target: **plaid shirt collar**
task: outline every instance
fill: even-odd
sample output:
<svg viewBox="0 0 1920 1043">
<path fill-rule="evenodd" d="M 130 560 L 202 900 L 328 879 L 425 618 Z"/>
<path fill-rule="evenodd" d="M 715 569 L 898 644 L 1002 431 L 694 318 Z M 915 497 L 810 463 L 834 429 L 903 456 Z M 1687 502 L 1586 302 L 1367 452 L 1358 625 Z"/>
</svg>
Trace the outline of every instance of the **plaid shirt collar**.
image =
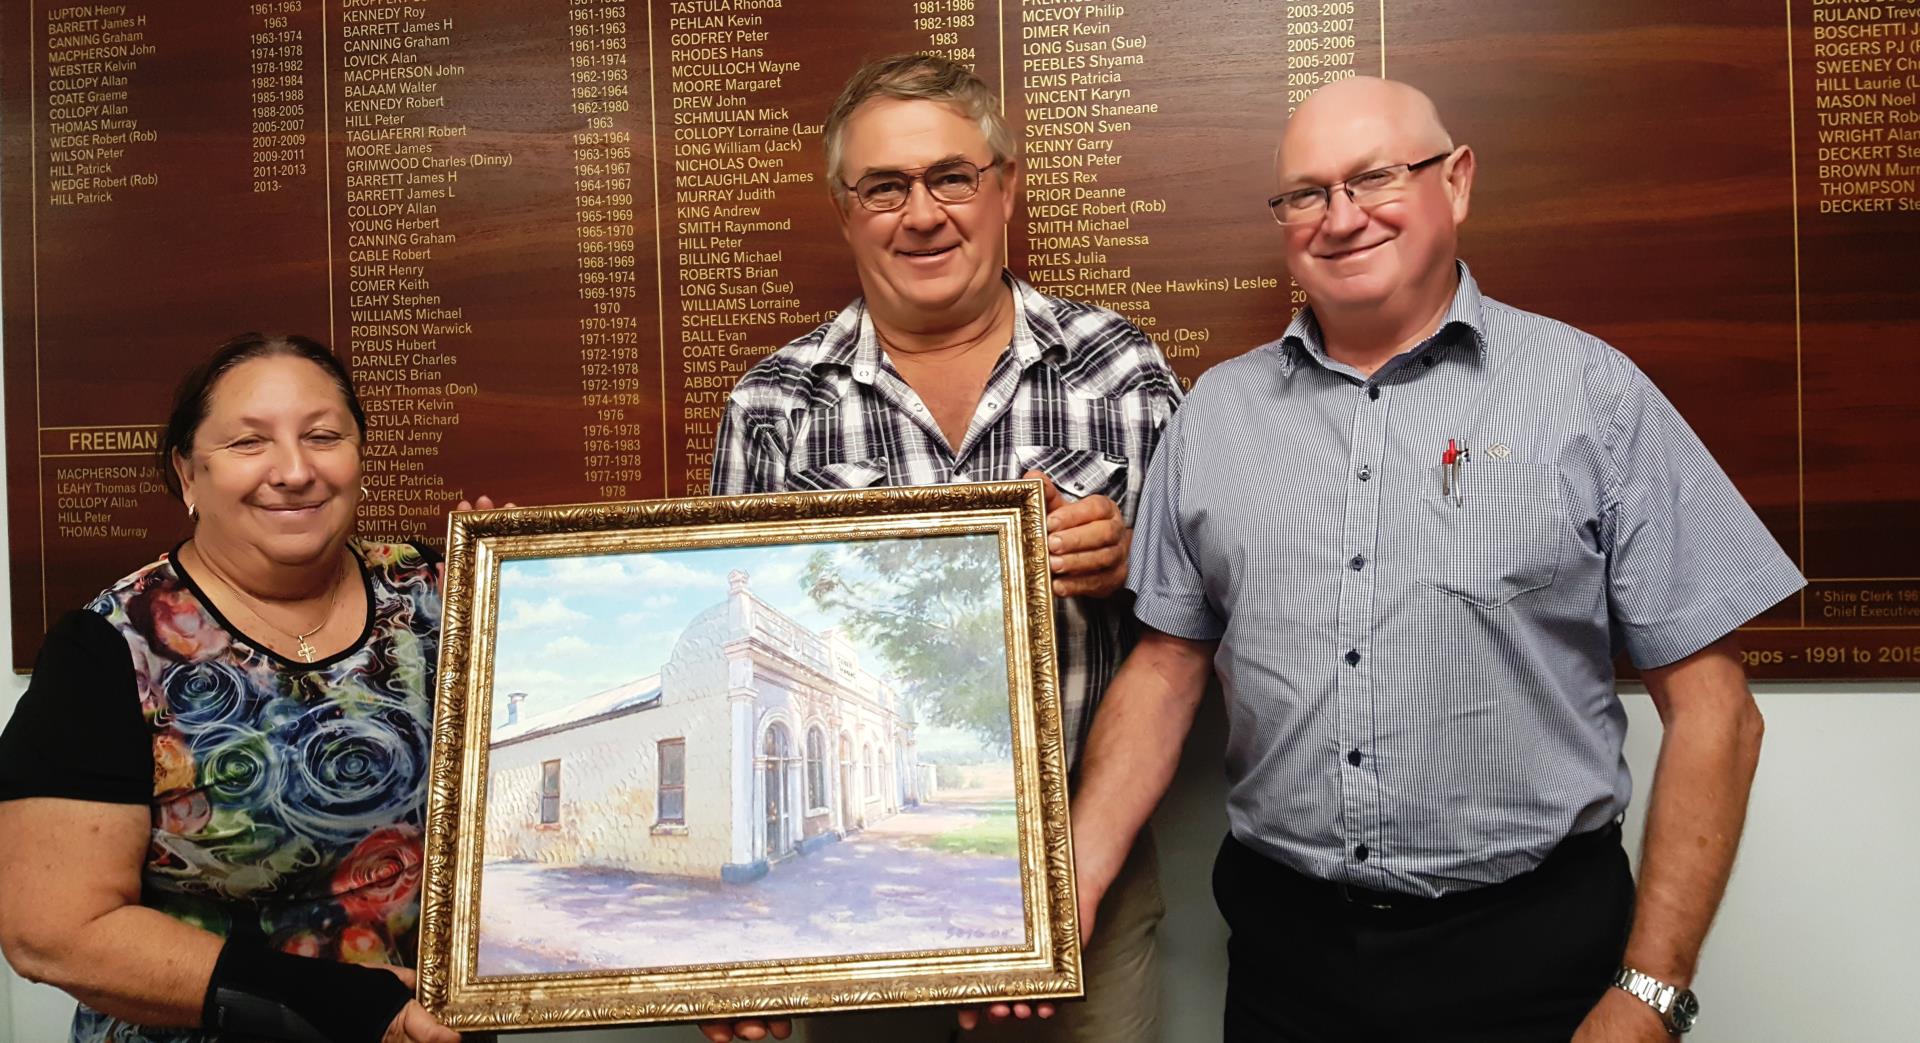
<svg viewBox="0 0 1920 1043">
<path fill-rule="evenodd" d="M 1483 359 L 1489 354 L 1482 295 L 1465 262 L 1455 260 L 1458 285 L 1448 310 L 1434 334 L 1391 361 L 1373 376 L 1377 380 L 1427 351 L 1439 351 L 1452 344 L 1465 343 Z M 1280 360 L 1282 377 L 1290 377 L 1300 362 L 1310 361 L 1324 369 L 1344 368 L 1328 356 L 1320 326 L 1309 305 L 1296 313 L 1282 337 L 1268 346 Z"/>
<path fill-rule="evenodd" d="M 1055 366 L 1070 384 L 1074 382 L 1076 368 L 1061 366 L 1069 357 L 1069 344 L 1043 294 L 1005 270 L 1001 278 L 1016 296 L 1013 337 L 1010 347 L 1011 360 L 1017 370 L 1022 372 L 1037 362 L 1045 361 Z M 871 386 L 883 364 L 883 351 L 863 296 L 833 319 L 820 344 L 812 369 L 837 368 L 850 370 L 854 381 Z"/>
</svg>

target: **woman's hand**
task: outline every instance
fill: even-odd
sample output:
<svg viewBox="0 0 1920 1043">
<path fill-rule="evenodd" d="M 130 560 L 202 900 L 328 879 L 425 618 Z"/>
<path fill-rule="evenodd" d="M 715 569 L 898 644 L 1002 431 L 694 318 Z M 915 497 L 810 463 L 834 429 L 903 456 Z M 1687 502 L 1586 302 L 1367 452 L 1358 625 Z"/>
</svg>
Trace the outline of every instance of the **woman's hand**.
<svg viewBox="0 0 1920 1043">
<path fill-rule="evenodd" d="M 461 1043 L 461 1035 L 443 1025 L 421 1006 L 417 999 L 409 1002 L 393 1019 L 382 1038 L 381 1043 Z M 416 976 L 411 969 L 380 963 L 378 966 L 395 974 L 410 988 L 416 988 Z"/>
<path fill-rule="evenodd" d="M 791 1020 L 783 1019 L 742 1019 L 733 1021 L 703 1022 L 698 1028 L 711 1043 L 727 1043 L 735 1039 L 755 1041 L 771 1038 L 781 1040 L 789 1038 L 791 1031 Z"/>
<path fill-rule="evenodd" d="M 411 1002 L 397 1015 L 384 1034 L 381 1043 L 461 1043 L 461 1035 L 441 1024 L 416 1001 Z"/>
</svg>

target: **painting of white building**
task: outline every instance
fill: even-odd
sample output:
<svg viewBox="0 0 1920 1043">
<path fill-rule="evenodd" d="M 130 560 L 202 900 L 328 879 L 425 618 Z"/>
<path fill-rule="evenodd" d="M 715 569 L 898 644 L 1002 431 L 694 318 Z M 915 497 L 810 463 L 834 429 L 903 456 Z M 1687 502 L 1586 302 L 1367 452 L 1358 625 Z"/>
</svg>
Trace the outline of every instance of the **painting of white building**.
<svg viewBox="0 0 1920 1043">
<path fill-rule="evenodd" d="M 487 858 L 603 867 L 740 882 L 758 879 L 784 858 L 829 844 L 920 801 L 922 784 L 914 754 L 914 722 L 893 687 L 868 668 L 840 631 L 811 632 L 753 593 L 747 572 L 733 570 L 722 597 L 690 621 L 658 671 L 547 712 L 523 716 L 527 693 L 507 693 L 508 721 L 493 730 L 488 769 Z"/>
<path fill-rule="evenodd" d="M 1024 944 L 1025 904 L 1008 732 L 1011 716 L 996 538 L 962 535 L 509 560 L 501 562 L 484 800 L 478 971 L 482 976 L 695 965 L 714 959 L 781 960 Z"/>
</svg>

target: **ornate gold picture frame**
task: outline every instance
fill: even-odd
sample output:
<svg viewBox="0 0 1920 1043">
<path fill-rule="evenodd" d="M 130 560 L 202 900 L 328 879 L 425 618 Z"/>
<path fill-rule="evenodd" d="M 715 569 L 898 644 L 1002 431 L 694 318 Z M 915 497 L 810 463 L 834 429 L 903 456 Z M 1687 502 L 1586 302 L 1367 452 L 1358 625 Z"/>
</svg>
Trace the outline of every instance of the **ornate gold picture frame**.
<svg viewBox="0 0 1920 1043">
<path fill-rule="evenodd" d="M 449 1026 L 464 1030 L 583 1026 L 1081 995 L 1081 976 L 1041 484 L 1028 482 L 670 500 L 455 513 L 449 528 L 417 980 L 420 1000 Z"/>
</svg>

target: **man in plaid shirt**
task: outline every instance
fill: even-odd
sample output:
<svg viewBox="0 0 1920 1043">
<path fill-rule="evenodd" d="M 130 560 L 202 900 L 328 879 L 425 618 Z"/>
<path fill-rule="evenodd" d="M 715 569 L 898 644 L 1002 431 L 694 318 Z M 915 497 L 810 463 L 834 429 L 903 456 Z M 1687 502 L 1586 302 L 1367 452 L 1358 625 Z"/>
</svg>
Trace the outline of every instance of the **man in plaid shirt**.
<svg viewBox="0 0 1920 1043">
<path fill-rule="evenodd" d="M 1067 754 L 1073 760 L 1099 697 L 1133 641 L 1125 593 L 1131 520 L 1153 447 L 1180 399 L 1179 385 L 1159 350 L 1140 330 L 1114 312 L 1045 295 L 1002 269 L 1007 228 L 1021 181 L 1016 145 L 991 92 L 965 68 L 940 58 L 912 55 L 878 60 L 855 73 L 823 128 L 829 180 L 864 295 L 820 327 L 786 345 L 744 375 L 731 394 L 715 447 L 711 492 L 722 494 L 1045 478 Z M 1101 931 L 1084 954 L 1089 998 L 1043 1023 L 1024 1004 L 1003 1010 L 994 1038 L 1146 1040 L 1157 1038 L 1158 975 L 1153 946 L 1162 907 L 1152 840 L 1143 834 L 1100 912 Z M 913 1010 L 816 1020 L 811 1039 L 945 1040 L 953 1020 L 937 1011 Z M 785 1037 L 786 1023 L 704 1026 L 711 1039 Z"/>
</svg>

